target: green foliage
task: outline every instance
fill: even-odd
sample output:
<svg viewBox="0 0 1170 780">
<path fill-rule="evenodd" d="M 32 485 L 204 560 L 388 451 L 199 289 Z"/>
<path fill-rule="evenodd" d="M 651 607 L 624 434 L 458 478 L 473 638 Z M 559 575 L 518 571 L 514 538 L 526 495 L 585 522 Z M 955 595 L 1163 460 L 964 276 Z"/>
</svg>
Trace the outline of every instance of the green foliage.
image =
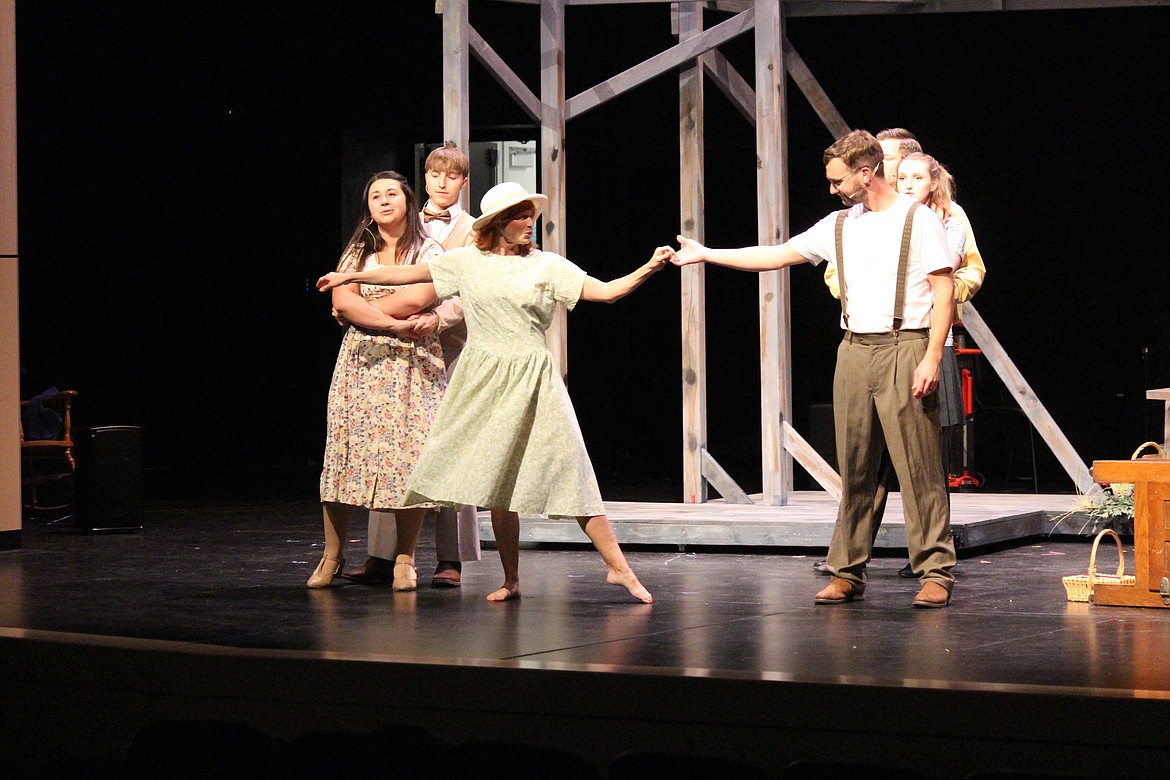
<svg viewBox="0 0 1170 780">
<path fill-rule="evenodd" d="M 1082 499 L 1082 508 L 1092 517 L 1107 521 L 1112 520 L 1127 520 L 1132 521 L 1134 517 L 1134 499 L 1132 491 L 1119 495 L 1108 489 L 1093 496 L 1087 496 Z"/>
</svg>

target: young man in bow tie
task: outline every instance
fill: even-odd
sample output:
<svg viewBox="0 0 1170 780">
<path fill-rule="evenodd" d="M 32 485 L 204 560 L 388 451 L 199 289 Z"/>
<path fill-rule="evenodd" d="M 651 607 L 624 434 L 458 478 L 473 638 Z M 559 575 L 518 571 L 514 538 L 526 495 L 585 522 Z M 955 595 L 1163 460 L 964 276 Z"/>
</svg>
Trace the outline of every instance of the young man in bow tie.
<svg viewBox="0 0 1170 780">
<path fill-rule="evenodd" d="M 459 198 L 468 181 L 469 161 L 466 155 L 452 144 L 448 143 L 429 153 L 425 165 L 425 186 L 429 199 L 420 214 L 424 234 L 436 240 L 446 250 L 469 245 L 474 239 L 472 216 L 460 207 Z M 433 587 L 459 587 L 461 583 L 461 562 L 481 559 L 480 544 L 475 506 L 462 506 L 457 509 L 442 506 L 435 522 L 435 537 L 437 565 L 432 581 Z M 363 567 L 343 576 L 360 584 L 380 584 L 391 581 L 397 539 L 394 513 L 372 510 L 369 519 L 369 558 Z M 467 338 L 462 305 L 457 297 L 443 301 L 433 309 L 413 316 L 415 335 L 424 336 L 438 331 L 449 379 Z"/>
<path fill-rule="evenodd" d="M 472 242 L 472 216 L 462 209 L 459 201 L 461 193 L 468 183 L 469 161 L 466 155 L 449 142 L 443 146 L 435 149 L 429 154 L 425 164 L 425 185 L 429 198 L 421 213 L 424 233 L 439 242 L 445 250 L 468 245 Z"/>
</svg>

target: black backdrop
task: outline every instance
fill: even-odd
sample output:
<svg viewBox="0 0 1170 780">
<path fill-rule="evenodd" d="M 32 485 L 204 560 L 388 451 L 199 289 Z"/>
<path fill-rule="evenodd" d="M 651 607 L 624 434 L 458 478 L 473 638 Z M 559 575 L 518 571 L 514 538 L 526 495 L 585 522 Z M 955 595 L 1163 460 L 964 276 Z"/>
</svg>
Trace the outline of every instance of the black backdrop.
<svg viewBox="0 0 1170 780">
<path fill-rule="evenodd" d="M 325 396 L 340 334 L 310 282 L 332 266 L 355 218 L 361 180 L 373 169 L 413 170 L 413 144 L 441 140 L 440 20 L 430 2 L 45 2 L 17 4 L 22 384 L 26 397 L 52 385 L 81 390 L 81 423 L 142 425 L 150 486 L 160 493 L 314 489 L 323 437 Z M 871 130 L 905 125 L 954 172 L 990 271 L 978 308 L 1083 458 L 1126 457 L 1138 442 L 1161 437 L 1161 407 L 1143 399 L 1146 388 L 1170 385 L 1170 333 L 1162 241 L 1167 189 L 1162 169 L 1170 10 L 1159 8 L 789 19 L 787 34 L 848 122 Z M 569 316 L 570 388 L 606 497 L 678 499 L 681 493 L 681 411 L 677 273 L 669 269 L 613 307 L 585 304 Z M 568 124 L 568 256 L 596 276 L 610 278 L 634 266 L 677 231 L 677 80 L 664 75 Z M 748 491 L 760 489 L 755 276 L 713 268 L 707 271 L 710 450 Z M 575 94 L 672 44 L 666 5 L 568 9 L 568 94 Z M 754 131 L 708 83 L 706 161 L 709 244 L 755 243 Z M 837 309 L 813 267 L 792 270 L 794 423 L 807 431 L 810 405 L 829 401 Z M 977 466 L 991 489 L 1032 489 L 1027 428 L 989 367 L 978 373 Z M 826 190 L 820 154 L 831 137 L 789 81 L 790 221 L 795 233 L 839 204 Z M 472 22 L 534 90 L 538 87 L 538 16 L 533 6 L 472 2 Z M 476 63 L 472 63 L 472 141 L 534 136 L 534 128 Z M 1055 460 L 1036 439 L 1040 488 L 1072 491 Z M 723 49 L 745 77 L 752 79 L 750 34 Z"/>
</svg>

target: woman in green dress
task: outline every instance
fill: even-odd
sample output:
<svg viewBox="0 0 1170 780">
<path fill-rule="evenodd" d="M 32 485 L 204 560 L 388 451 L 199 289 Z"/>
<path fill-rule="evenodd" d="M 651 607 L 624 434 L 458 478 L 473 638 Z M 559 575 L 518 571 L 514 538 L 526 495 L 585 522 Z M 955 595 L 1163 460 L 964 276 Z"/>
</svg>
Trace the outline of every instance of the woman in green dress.
<svg viewBox="0 0 1170 780">
<path fill-rule="evenodd" d="M 504 585 L 486 597 L 492 602 L 519 598 L 519 517 L 520 513 L 575 518 L 603 557 L 609 583 L 626 587 L 635 598 L 650 604 L 652 596 L 631 571 L 611 528 L 569 396 L 544 341 L 558 303 L 572 309 L 579 300 L 613 302 L 630 293 L 668 262 L 673 250 L 660 246 L 649 261 L 631 273 L 609 282 L 600 282 L 563 257 L 532 247 L 532 228 L 547 200 L 544 195 L 528 193 L 520 184 L 505 182 L 490 189 L 481 200 L 482 215 L 475 223 L 477 244 L 443 253 L 426 264 L 378 268 L 357 273 L 330 273 L 317 282 L 322 292 L 347 283 L 401 284 L 431 281 L 439 298 L 459 295 L 463 303 L 469 338 L 409 485 L 408 500 L 475 505 L 489 508 L 504 573 Z"/>
</svg>

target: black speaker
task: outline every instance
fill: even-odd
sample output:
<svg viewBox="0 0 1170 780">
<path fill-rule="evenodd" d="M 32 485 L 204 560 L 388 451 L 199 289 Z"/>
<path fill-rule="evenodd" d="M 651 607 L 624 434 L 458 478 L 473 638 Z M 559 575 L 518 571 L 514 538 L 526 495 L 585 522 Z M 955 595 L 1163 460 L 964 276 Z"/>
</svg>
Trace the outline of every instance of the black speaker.
<svg viewBox="0 0 1170 780">
<path fill-rule="evenodd" d="M 135 530 L 143 527 L 143 480 L 141 430 L 135 426 L 104 426 L 85 429 L 76 438 L 76 497 L 75 516 L 77 527 L 86 530 Z"/>
</svg>

